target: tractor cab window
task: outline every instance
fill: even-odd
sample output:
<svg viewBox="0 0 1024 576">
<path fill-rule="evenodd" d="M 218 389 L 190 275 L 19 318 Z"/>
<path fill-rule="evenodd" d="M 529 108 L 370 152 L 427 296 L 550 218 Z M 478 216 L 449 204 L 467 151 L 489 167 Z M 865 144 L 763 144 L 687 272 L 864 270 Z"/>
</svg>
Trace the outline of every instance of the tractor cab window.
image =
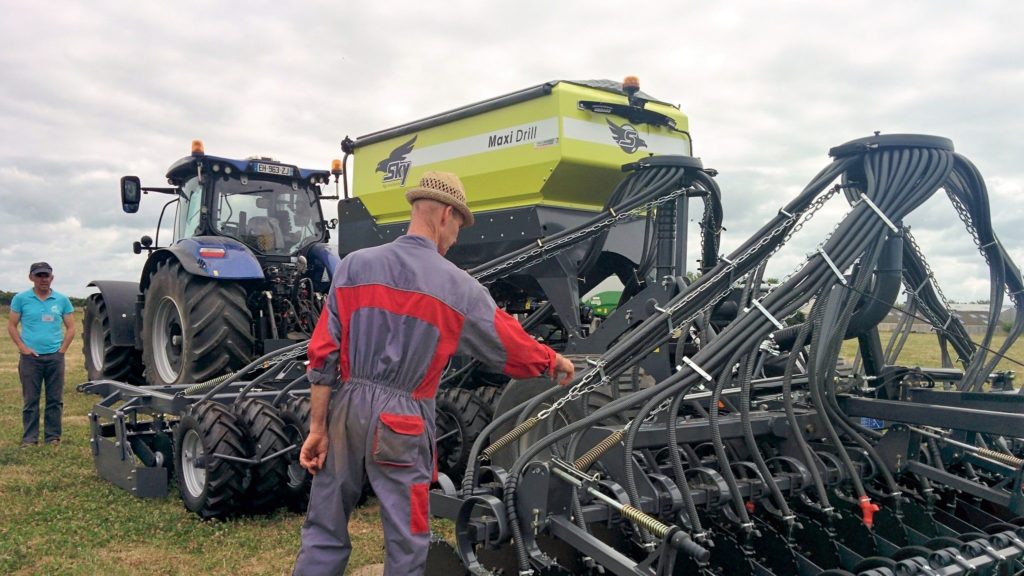
<svg viewBox="0 0 1024 576">
<path fill-rule="evenodd" d="M 295 188 L 276 181 L 231 178 L 217 181 L 215 192 L 216 225 L 222 234 L 236 238 L 251 248 L 265 254 L 292 255 L 302 248 L 321 239 L 320 219 L 317 195 L 306 187 Z"/>
<path fill-rule="evenodd" d="M 182 188 L 182 196 L 178 202 L 175 232 L 175 240 L 193 237 L 202 233 L 200 228 L 202 203 L 202 187 L 197 178 L 192 178 Z"/>
</svg>

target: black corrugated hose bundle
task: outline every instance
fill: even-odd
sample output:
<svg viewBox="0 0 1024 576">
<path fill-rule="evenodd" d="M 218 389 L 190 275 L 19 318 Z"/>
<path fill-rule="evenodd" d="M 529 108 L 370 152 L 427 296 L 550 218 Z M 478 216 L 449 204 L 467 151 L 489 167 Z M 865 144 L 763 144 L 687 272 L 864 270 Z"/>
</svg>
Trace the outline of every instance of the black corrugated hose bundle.
<svg viewBox="0 0 1024 576">
<path fill-rule="evenodd" d="M 971 164 L 953 152 L 948 140 L 925 137 L 880 137 L 833 148 L 836 159 L 766 226 L 667 305 L 673 322 L 691 321 L 737 279 L 751 272 L 775 251 L 797 219 L 838 175 L 844 174 L 844 191 L 857 203 L 818 252 L 802 268 L 753 307 L 746 308 L 710 343 L 695 355 L 692 361 L 715 380 L 715 396 L 711 403 L 713 420 L 720 391 L 734 380 L 731 368 L 740 363 L 739 383 L 744 390 L 750 389 L 749 365 L 760 344 L 776 329 L 777 319 L 786 318 L 813 298 L 817 301 L 812 311 L 809 376 L 812 398 L 826 422 L 827 434 L 848 469 L 854 466 L 844 448 L 842 436 L 857 443 L 870 454 L 874 452 L 865 430 L 839 412 L 832 387 L 836 360 L 849 323 L 870 283 L 887 237 L 901 233 L 897 224 L 943 186 L 960 202 L 991 268 L 993 306 L 1001 305 L 1003 292 L 1009 291 L 1019 308 L 1022 286 L 1020 274 L 992 233 L 983 183 Z M 515 511 L 516 485 L 523 468 L 543 449 L 628 407 L 643 404 L 624 440 L 629 455 L 641 421 L 666 399 L 681 395 L 705 380 L 699 372 L 685 367 L 653 388 L 622 397 L 538 441 L 520 455 L 510 471 L 505 492 L 506 510 Z M 652 316 L 603 355 L 605 374 L 612 378 L 668 340 L 665 314 Z M 734 495 L 734 511 L 742 523 L 749 522 L 719 434 L 712 423 L 720 470 Z M 968 364 L 964 387 L 979 387 L 999 356 L 987 362 L 981 353 Z M 1000 355 L 1024 329 L 1024 320 L 1020 314 Z M 521 547 L 521 534 L 515 534 L 521 568 L 529 569 L 528 555 Z M 863 503 L 867 496 L 856 474 L 851 474 L 855 491 Z M 890 491 L 896 491 L 895 482 L 884 466 L 878 466 Z M 849 281 L 835 272 L 855 268 Z M 920 269 L 904 280 L 920 280 Z M 775 490 L 771 490 L 776 503 L 785 502 Z M 815 478 L 820 498 L 824 494 L 819 478 Z M 987 348 L 991 334 L 987 334 L 983 346 Z M 635 485 L 627 489 L 636 498 Z"/>
</svg>

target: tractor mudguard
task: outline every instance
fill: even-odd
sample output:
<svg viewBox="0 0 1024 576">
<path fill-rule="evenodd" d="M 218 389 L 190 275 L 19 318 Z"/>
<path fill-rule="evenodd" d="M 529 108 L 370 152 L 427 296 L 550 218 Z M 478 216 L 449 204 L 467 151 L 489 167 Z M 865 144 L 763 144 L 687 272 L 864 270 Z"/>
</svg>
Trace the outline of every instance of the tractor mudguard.
<svg viewBox="0 0 1024 576">
<path fill-rule="evenodd" d="M 260 263 L 250 249 L 237 240 L 216 236 L 198 236 L 180 240 L 171 246 L 154 251 L 147 261 L 142 274 L 141 286 L 143 290 L 147 287 L 150 275 L 158 263 L 166 258 L 175 258 L 188 273 L 199 276 L 222 280 L 263 280 L 264 276 Z"/>
<path fill-rule="evenodd" d="M 341 260 L 337 253 L 330 248 L 328 244 L 324 243 L 317 243 L 309 248 L 308 255 L 309 276 L 317 283 L 318 289 L 323 288 L 324 292 L 329 287 L 335 270 Z"/>
<path fill-rule="evenodd" d="M 98 288 L 107 308 L 110 325 L 111 344 L 115 346 L 135 346 L 135 321 L 136 311 L 135 304 L 140 294 L 139 286 L 136 282 L 99 280 L 89 282 L 87 286 Z"/>
</svg>

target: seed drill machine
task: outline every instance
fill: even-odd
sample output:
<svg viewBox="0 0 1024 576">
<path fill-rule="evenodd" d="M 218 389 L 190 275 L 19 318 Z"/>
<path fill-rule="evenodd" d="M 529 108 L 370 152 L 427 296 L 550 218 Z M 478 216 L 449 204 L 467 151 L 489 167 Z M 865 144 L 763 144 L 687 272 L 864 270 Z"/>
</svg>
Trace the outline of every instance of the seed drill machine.
<svg viewBox="0 0 1024 576">
<path fill-rule="evenodd" d="M 431 494 L 431 512 L 452 522 L 453 534 L 434 537 L 427 574 L 814 575 L 1019 575 L 1024 569 L 1024 397 L 1011 372 L 997 370 L 1024 327 L 1022 275 L 995 233 L 984 179 L 945 137 L 876 133 L 828 149 L 830 161 L 797 196 L 765 216 L 765 225 L 736 247 L 721 247 L 723 217 L 716 173 L 694 156 L 687 118 L 677 108 L 643 93 L 632 78 L 624 82 L 551 82 L 342 143 L 353 159 L 352 186 L 339 200 L 339 257 L 403 234 L 408 210 L 401 192 L 426 170 L 456 171 L 466 185 L 476 221 L 448 256 L 489 288 L 499 305 L 519 317 L 529 332 L 577 362 L 577 379 L 565 389 L 540 380 L 510 381 L 460 357 L 447 370 L 438 399 L 439 480 Z M 249 508 L 245 495 L 270 461 L 288 461 L 303 433 L 301 417 L 275 454 L 252 450 L 257 441 L 214 417 L 256 394 L 271 408 L 303 400 L 302 343 L 266 355 L 221 381 L 154 390 L 106 380 L 84 385 L 105 396 L 94 414 L 94 438 L 101 475 L 115 445 L 122 472 L 131 471 L 135 488 L 153 467 L 144 456 L 169 437 L 208 493 L 227 481 L 239 484 L 208 516 Z M 991 273 L 990 324 L 975 337 L 952 310 L 904 219 L 937 193 L 946 195 Z M 830 202 L 846 207 L 830 231 L 781 282 L 765 282 L 767 264 Z M 901 364 L 898 358 L 914 318 L 929 322 L 943 361 L 935 368 Z M 580 298 L 611 283 L 621 287 L 622 297 L 598 323 Z M 904 318 L 885 343 L 877 325 L 896 307 Z M 857 357 L 851 364 L 839 358 L 844 340 L 856 341 Z M 687 224 L 697 221 L 701 246 L 687 247 Z M 1004 332 L 996 319 L 1007 305 L 1016 312 Z"/>
</svg>

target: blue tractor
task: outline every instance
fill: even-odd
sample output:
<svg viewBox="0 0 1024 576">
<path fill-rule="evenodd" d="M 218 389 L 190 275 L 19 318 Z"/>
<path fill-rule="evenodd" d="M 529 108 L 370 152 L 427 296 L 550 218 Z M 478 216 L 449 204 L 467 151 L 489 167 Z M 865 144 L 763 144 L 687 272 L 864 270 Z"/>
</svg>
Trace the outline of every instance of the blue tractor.
<svg viewBox="0 0 1024 576">
<path fill-rule="evenodd" d="M 163 193 L 171 196 L 160 216 L 161 223 L 168 207 L 176 207 L 172 242 L 160 246 L 158 222 L 156 243 L 146 235 L 134 244 L 134 252 L 148 254 L 139 282 L 95 281 L 89 283 L 100 291 L 89 298 L 84 321 L 84 351 L 89 378 L 159 385 L 206 382 L 245 366 L 254 358 L 309 337 L 315 326 L 339 255 L 327 244 L 337 220 L 325 221 L 319 200 L 338 197 L 324 195 L 322 187 L 328 184 L 333 173 L 336 187 L 342 168 L 338 161 L 331 171 L 303 169 L 267 158 L 231 159 L 206 155 L 201 142 L 195 140 L 191 154 L 175 162 L 166 173 L 170 187 L 143 187 L 135 175 L 121 178 L 121 204 L 126 213 L 136 213 L 143 193 Z"/>
</svg>

